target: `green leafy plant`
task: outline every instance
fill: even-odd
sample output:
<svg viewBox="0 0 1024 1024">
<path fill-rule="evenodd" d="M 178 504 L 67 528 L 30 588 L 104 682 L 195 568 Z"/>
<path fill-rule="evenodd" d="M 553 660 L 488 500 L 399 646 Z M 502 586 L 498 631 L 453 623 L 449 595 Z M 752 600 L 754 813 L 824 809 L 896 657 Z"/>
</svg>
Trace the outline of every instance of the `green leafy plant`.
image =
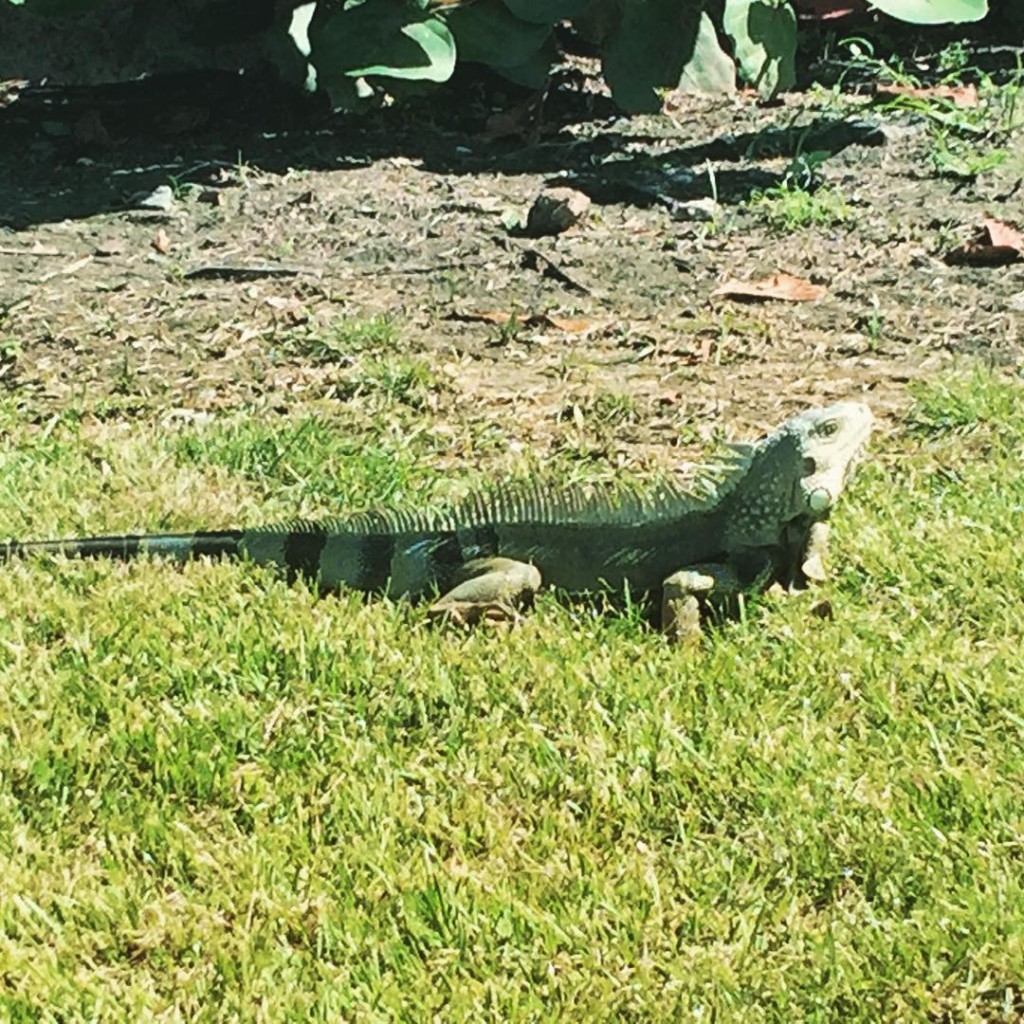
<svg viewBox="0 0 1024 1024">
<path fill-rule="evenodd" d="M 308 56 L 317 73 L 317 81 L 337 107 L 355 108 L 382 96 L 407 94 L 411 83 L 437 83 L 451 76 L 456 59 L 486 64 L 514 82 L 538 88 L 543 85 L 558 54 L 554 27 L 566 19 L 601 51 L 603 71 L 617 103 L 629 112 L 658 111 L 663 92 L 683 84 L 693 88 L 730 88 L 735 80 L 735 66 L 722 41 L 735 51 L 740 73 L 767 96 L 793 84 L 796 20 L 787 0 L 726 0 L 724 20 L 712 18 L 711 4 L 699 1 L 684 5 L 672 0 L 486 0 L 448 7 L 425 0 L 347 0 L 318 3 L 308 26 Z"/>
<path fill-rule="evenodd" d="M 23 348 L 20 342 L 13 337 L 4 337 L 0 336 L 0 376 L 7 369 L 14 365 L 24 354 Z"/>
<path fill-rule="evenodd" d="M 180 201 L 187 199 L 195 188 L 193 184 L 186 181 L 180 176 L 169 174 L 167 180 L 172 192 L 174 199 Z"/>
<path fill-rule="evenodd" d="M 1007 148 L 985 149 L 967 144 L 947 130 L 936 130 L 933 135 L 931 158 L 933 168 L 939 176 L 972 181 L 979 176 L 1000 167 L 1010 159 L 1011 153 Z"/>
<path fill-rule="evenodd" d="M 825 186 L 810 190 L 797 184 L 784 182 L 780 185 L 755 193 L 751 198 L 750 207 L 762 215 L 771 227 L 780 233 L 787 233 L 811 226 L 826 227 L 845 222 L 849 216 L 849 208 L 842 194 L 837 189 Z"/>
<path fill-rule="evenodd" d="M 382 89 L 401 94 L 404 82 L 439 82 L 450 76 L 456 59 L 486 64 L 511 80 L 536 88 L 543 86 L 558 52 L 554 27 L 564 20 L 599 50 L 604 74 L 616 102 L 628 112 L 660 111 L 662 92 L 676 88 L 731 89 L 737 73 L 766 97 L 790 87 L 795 79 L 796 17 L 789 0 L 696 0 L 683 4 L 675 0 L 490 0 L 450 4 L 427 0 L 349 0 L 318 3 L 310 28 L 311 57 L 332 100 L 339 106 L 357 105 Z M 894 18 L 919 23 L 977 20 L 987 12 L 987 0 L 887 0 L 876 5 Z"/>
<path fill-rule="evenodd" d="M 342 363 L 351 362 L 353 357 L 370 349 L 387 350 L 396 343 L 399 337 L 399 327 L 393 318 L 383 313 L 368 317 L 342 317 L 325 327 L 297 330 L 286 337 L 283 347 L 290 353 L 310 358 L 323 363 Z"/>
<path fill-rule="evenodd" d="M 914 114 L 925 122 L 932 142 L 931 164 L 938 175 L 971 180 L 1014 159 L 1017 148 L 1011 138 L 1021 127 L 1020 98 L 1024 85 L 1024 65 L 1020 64 L 1007 81 L 998 84 L 988 75 L 970 64 L 968 52 L 960 43 L 949 44 L 938 56 L 937 65 L 941 75 L 937 80 L 926 81 L 897 58 L 882 59 L 875 57 L 871 42 L 862 38 L 850 38 L 839 44 L 849 48 L 850 59 L 845 73 L 861 70 L 875 79 L 904 87 L 908 90 L 885 100 L 878 108 Z M 973 95 L 966 92 L 964 81 L 977 91 Z"/>
<path fill-rule="evenodd" d="M 831 226 L 848 220 L 849 208 L 841 192 L 837 189 L 824 184 L 821 169 L 830 154 L 826 151 L 812 150 L 804 151 L 799 145 L 779 184 L 764 190 L 755 191 L 751 196 L 750 207 L 761 213 L 772 228 L 782 233 L 812 226 Z"/>
<path fill-rule="evenodd" d="M 379 79 L 414 82 L 418 81 L 443 82 L 451 76 L 455 66 L 455 42 L 445 22 L 428 12 L 428 0 L 346 0 L 342 4 L 318 3 L 308 26 L 311 62 L 316 68 L 319 82 L 337 106 L 355 106 L 373 95 L 372 80 Z"/>
<path fill-rule="evenodd" d="M 734 43 L 736 59 L 743 76 L 765 95 L 772 95 L 792 85 L 795 80 L 796 18 L 792 7 L 786 2 L 770 2 L 766 0 L 726 0 L 723 19 L 724 28 Z"/>
<path fill-rule="evenodd" d="M 564 3 L 553 2 L 547 15 L 523 5 L 495 0 L 479 0 L 473 4 L 453 9 L 445 18 L 456 40 L 459 59 L 488 65 L 512 81 L 531 87 L 539 88 L 544 84 L 557 53 L 553 31 L 555 20 L 573 16 L 583 6 L 575 0 Z"/>
<path fill-rule="evenodd" d="M 882 12 L 900 20 L 917 24 L 962 23 L 981 20 L 989 10 L 987 0 L 872 0 L 872 5 Z"/>
<path fill-rule="evenodd" d="M 556 27 L 567 22 L 600 53 L 603 73 L 619 106 L 628 112 L 660 111 L 664 91 L 676 89 L 729 89 L 738 75 L 768 98 L 793 85 L 797 22 L 790 0 L 538 0 L 319 0 L 315 3 L 285 5 L 273 29 L 274 37 L 291 41 L 278 48 L 278 62 L 287 73 L 305 78 L 307 87 L 325 90 L 335 107 L 353 109 L 422 91 L 450 78 L 458 60 L 485 64 L 513 81 L 535 88 L 542 88 L 559 54 Z M 876 8 L 900 20 L 923 24 L 976 21 L 987 13 L 987 0 L 877 0 Z M 95 0 L 8 0 L 43 17 L 80 13 L 95 5 Z"/>
</svg>

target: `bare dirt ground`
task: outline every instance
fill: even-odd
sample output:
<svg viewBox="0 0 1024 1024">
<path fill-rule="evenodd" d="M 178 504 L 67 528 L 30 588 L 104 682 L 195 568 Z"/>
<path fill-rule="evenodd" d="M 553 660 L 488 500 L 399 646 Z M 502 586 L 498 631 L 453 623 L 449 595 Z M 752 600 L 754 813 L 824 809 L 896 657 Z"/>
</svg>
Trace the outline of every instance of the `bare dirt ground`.
<svg viewBox="0 0 1024 1024">
<path fill-rule="evenodd" d="M 27 417 L 40 422 L 69 405 L 91 416 L 148 417 L 228 409 L 283 410 L 311 400 L 354 403 L 384 374 L 416 377 L 430 415 L 496 425 L 522 444 L 553 446 L 565 420 L 611 415 L 624 448 L 684 444 L 712 431 L 763 428 L 807 404 L 866 398 L 883 417 L 907 406 L 907 384 L 977 358 L 1014 369 L 1024 344 L 1024 266 L 950 267 L 941 257 L 989 215 L 1022 222 L 1021 153 L 973 181 L 940 177 L 931 166 L 935 140 L 924 119 L 880 109 L 865 98 L 803 93 L 768 108 L 749 98 L 680 100 L 662 117 L 616 118 L 584 90 L 567 100 L 550 99 L 541 123 L 498 139 L 483 131 L 494 101 L 478 96 L 458 118 L 430 110 L 387 111 L 357 124 L 322 119 L 278 129 L 193 125 L 195 100 L 153 106 L 144 130 L 120 136 L 121 106 L 95 91 L 9 104 L 0 116 L 0 383 Z M 748 203 L 752 190 L 778 183 L 796 152 L 830 150 L 821 172 L 846 205 L 844 222 L 781 230 Z M 594 199 L 584 221 L 560 236 L 528 239 L 507 230 L 547 184 L 571 184 Z M 744 303 L 711 295 L 725 279 L 763 277 L 783 270 L 826 286 L 816 303 Z M 713 194 L 720 206 L 712 224 L 681 218 L 676 203 Z M 170 183 L 176 195 L 167 211 L 139 209 L 137 198 Z M 500 323 L 479 314 L 533 314 L 527 324 Z"/>
</svg>

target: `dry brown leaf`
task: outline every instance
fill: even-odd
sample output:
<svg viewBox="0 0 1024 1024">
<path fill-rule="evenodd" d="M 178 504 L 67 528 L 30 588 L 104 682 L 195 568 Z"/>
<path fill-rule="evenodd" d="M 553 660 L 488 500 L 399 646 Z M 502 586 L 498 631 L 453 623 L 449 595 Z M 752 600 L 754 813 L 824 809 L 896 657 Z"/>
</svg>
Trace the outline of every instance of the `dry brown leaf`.
<svg viewBox="0 0 1024 1024">
<path fill-rule="evenodd" d="M 594 326 L 592 322 L 584 319 L 565 318 L 549 315 L 544 315 L 541 319 L 545 320 L 551 326 L 570 333 L 581 333 Z"/>
<path fill-rule="evenodd" d="M 152 247 L 159 253 L 163 255 L 169 254 L 171 247 L 171 240 L 164 230 L 160 229 L 154 238 L 151 243 Z"/>
<path fill-rule="evenodd" d="M 771 299 L 796 302 L 807 302 L 819 300 L 826 294 L 826 288 L 790 274 L 780 273 L 770 277 L 751 281 L 726 281 L 711 293 L 711 297 L 722 297 L 757 301 Z"/>
<path fill-rule="evenodd" d="M 1024 256 L 1024 234 L 1008 223 L 994 218 L 986 218 L 983 222 L 983 229 L 987 231 L 993 246 L 1013 248 Z"/>
<path fill-rule="evenodd" d="M 797 0 L 794 6 L 800 19 L 822 21 L 840 19 L 856 14 L 861 14 L 867 9 L 864 0 Z"/>
<path fill-rule="evenodd" d="M 875 87 L 876 98 L 889 99 L 904 96 L 922 99 L 939 99 L 951 101 L 958 108 L 976 108 L 979 103 L 977 88 L 974 84 L 959 86 L 942 85 L 921 87 L 893 84 L 880 84 Z"/>
<path fill-rule="evenodd" d="M 1019 261 L 1024 257 L 1024 234 L 1010 224 L 994 218 L 986 218 L 976 233 L 974 238 L 946 254 L 945 263 L 952 265 L 977 265 L 984 266 L 1003 265 Z"/>
<path fill-rule="evenodd" d="M 303 302 L 296 296 L 269 296 L 264 301 L 266 305 L 275 310 L 280 311 L 295 311 L 303 309 Z"/>
</svg>

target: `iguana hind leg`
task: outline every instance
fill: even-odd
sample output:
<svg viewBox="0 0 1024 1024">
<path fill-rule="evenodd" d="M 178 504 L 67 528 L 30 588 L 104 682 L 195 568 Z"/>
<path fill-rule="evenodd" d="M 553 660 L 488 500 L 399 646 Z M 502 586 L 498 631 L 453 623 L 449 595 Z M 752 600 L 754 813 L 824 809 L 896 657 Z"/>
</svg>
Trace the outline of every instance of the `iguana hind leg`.
<svg viewBox="0 0 1024 1024">
<path fill-rule="evenodd" d="M 541 574 L 535 566 L 510 559 L 496 557 L 474 560 L 466 564 L 460 573 L 459 582 L 432 605 L 428 611 L 428 616 L 432 621 L 443 620 L 466 626 L 486 620 L 494 622 L 516 620 L 518 609 L 530 603 L 541 584 Z"/>
</svg>

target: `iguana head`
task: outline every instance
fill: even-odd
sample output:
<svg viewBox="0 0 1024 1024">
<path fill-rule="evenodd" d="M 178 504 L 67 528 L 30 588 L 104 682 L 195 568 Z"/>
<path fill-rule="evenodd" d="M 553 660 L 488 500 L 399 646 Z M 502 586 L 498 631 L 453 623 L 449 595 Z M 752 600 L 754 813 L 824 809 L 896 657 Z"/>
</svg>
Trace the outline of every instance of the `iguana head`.
<svg viewBox="0 0 1024 1024">
<path fill-rule="evenodd" d="M 753 546 L 774 543 L 781 527 L 796 520 L 815 521 L 825 519 L 840 495 L 870 436 L 873 418 L 869 408 L 862 403 L 844 402 L 827 407 L 811 409 L 789 420 L 755 446 L 748 471 L 732 495 L 729 531 L 730 540 L 736 545 Z"/>
<path fill-rule="evenodd" d="M 788 421 L 780 430 L 795 439 L 802 461 L 802 472 L 794 494 L 794 514 L 808 514 L 815 519 L 824 517 L 839 497 L 870 436 L 874 419 L 869 408 L 862 403 L 846 402 L 823 408 L 810 410 Z"/>
</svg>

